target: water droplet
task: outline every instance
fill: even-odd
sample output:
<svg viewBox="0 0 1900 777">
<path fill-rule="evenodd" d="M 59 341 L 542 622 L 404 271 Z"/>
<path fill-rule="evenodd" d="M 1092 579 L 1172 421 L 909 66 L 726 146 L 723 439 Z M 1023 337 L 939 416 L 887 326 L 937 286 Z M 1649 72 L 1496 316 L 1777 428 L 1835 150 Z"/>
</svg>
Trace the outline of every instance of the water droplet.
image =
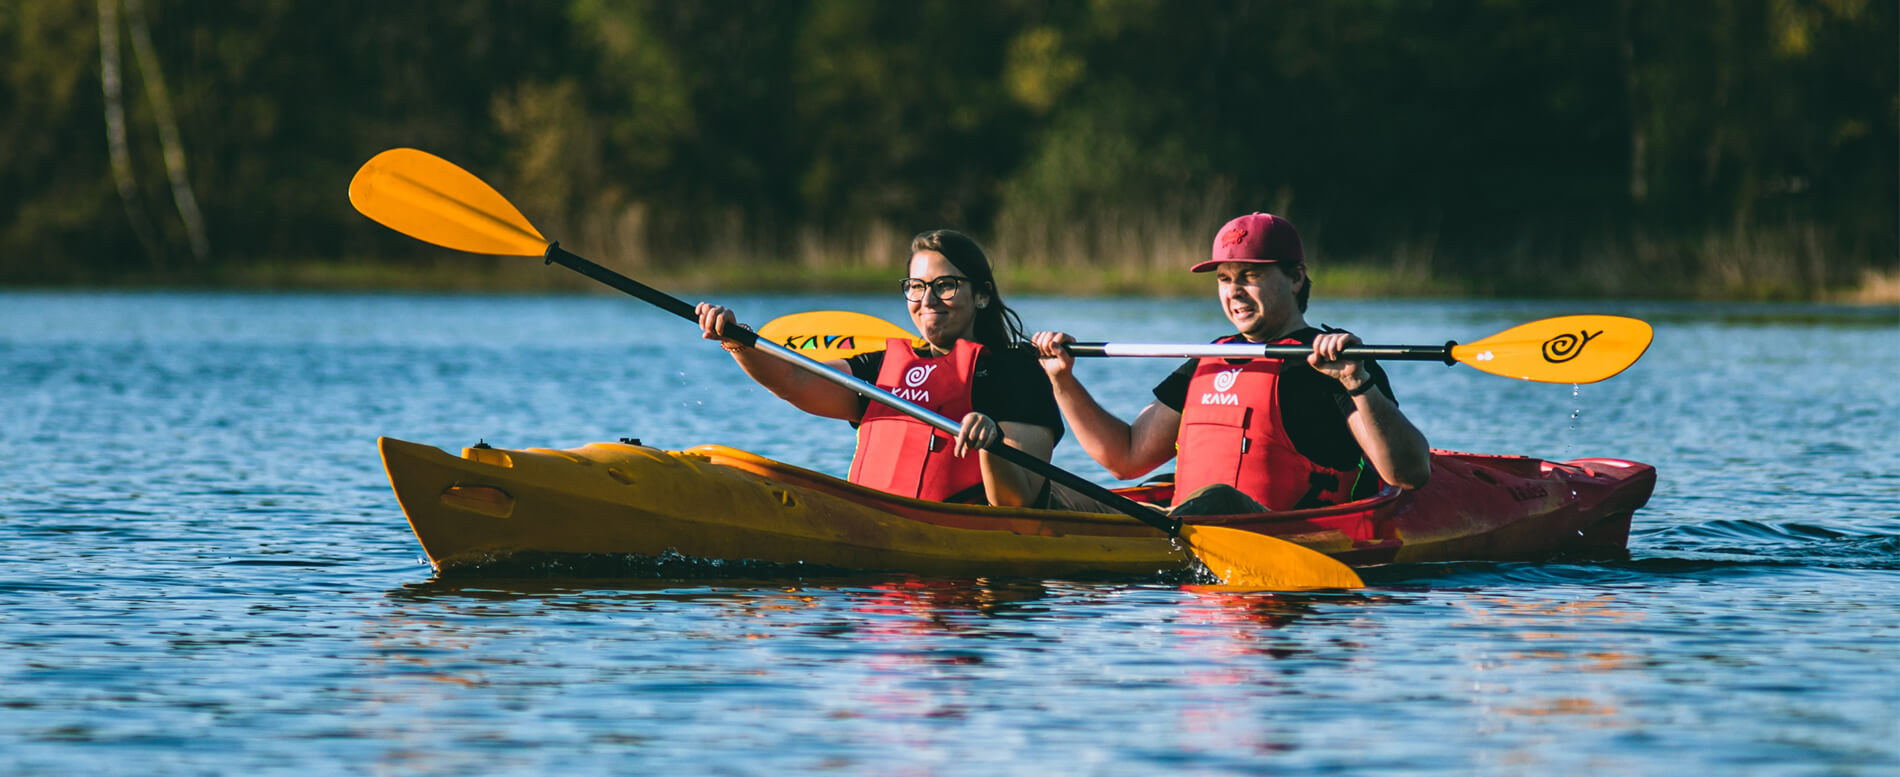
<svg viewBox="0 0 1900 777">
<path fill-rule="evenodd" d="M 1581 385 L 1572 383 L 1572 396 L 1574 404 L 1566 431 L 1563 457 L 1567 459 L 1573 456 L 1574 444 L 1578 436 L 1583 408 L 1581 404 Z"/>
</svg>

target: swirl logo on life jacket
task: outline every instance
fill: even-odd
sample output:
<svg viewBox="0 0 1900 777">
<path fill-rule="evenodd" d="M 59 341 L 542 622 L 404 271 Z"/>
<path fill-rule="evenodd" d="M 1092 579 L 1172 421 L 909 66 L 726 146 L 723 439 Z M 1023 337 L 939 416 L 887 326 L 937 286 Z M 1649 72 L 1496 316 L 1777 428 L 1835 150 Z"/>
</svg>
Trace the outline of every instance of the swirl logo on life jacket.
<svg viewBox="0 0 1900 777">
<path fill-rule="evenodd" d="M 1214 392 L 1202 393 L 1200 400 L 1202 405 L 1221 405 L 1236 406 L 1240 405 L 1240 399 L 1237 395 L 1229 393 L 1241 372 L 1241 368 L 1236 368 L 1220 372 L 1213 377 L 1212 384 Z"/>
<path fill-rule="evenodd" d="M 1561 363 L 1569 361 L 1580 355 L 1585 345 L 1604 332 L 1600 331 L 1594 334 L 1584 331 L 1574 335 L 1566 333 L 1551 338 L 1542 345 L 1542 357 L 1549 363 Z"/>
<path fill-rule="evenodd" d="M 1214 387 L 1217 392 L 1226 392 L 1230 390 L 1234 384 L 1241 370 L 1238 368 L 1220 372 L 1214 379 Z"/>
<path fill-rule="evenodd" d="M 931 400 L 929 390 L 917 388 L 928 381 L 931 375 L 940 365 L 931 364 L 929 365 L 913 365 L 905 371 L 903 379 L 905 386 L 895 388 L 892 393 L 908 401 L 928 404 Z"/>
</svg>

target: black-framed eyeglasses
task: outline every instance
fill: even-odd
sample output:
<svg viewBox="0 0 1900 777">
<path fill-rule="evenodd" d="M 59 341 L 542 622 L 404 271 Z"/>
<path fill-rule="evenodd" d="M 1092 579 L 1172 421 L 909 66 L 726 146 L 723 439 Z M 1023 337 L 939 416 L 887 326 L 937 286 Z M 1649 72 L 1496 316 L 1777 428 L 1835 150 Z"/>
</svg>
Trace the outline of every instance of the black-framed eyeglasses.
<svg viewBox="0 0 1900 777">
<path fill-rule="evenodd" d="M 923 301 L 926 287 L 930 290 L 938 300 L 947 301 L 954 298 L 963 285 L 970 282 L 969 277 L 950 275 L 939 277 L 928 282 L 915 278 L 907 278 L 900 281 L 900 289 L 907 300 L 913 302 Z"/>
</svg>

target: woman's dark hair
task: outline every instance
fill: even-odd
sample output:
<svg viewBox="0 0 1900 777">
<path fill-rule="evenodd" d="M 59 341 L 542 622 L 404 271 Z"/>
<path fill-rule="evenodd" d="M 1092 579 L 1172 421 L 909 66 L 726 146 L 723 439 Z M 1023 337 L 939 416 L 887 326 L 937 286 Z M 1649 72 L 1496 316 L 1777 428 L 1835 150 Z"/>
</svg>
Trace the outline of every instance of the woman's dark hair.
<svg viewBox="0 0 1900 777">
<path fill-rule="evenodd" d="M 977 309 L 974 330 L 975 340 L 988 348 L 1001 349 L 1026 345 L 1028 340 L 1020 317 L 1004 303 L 996 287 L 992 266 L 983 249 L 974 239 L 953 230 L 941 229 L 919 233 L 911 242 L 911 255 L 927 250 L 940 253 L 966 277 L 970 279 L 974 290 L 990 296 L 990 305 Z"/>
</svg>

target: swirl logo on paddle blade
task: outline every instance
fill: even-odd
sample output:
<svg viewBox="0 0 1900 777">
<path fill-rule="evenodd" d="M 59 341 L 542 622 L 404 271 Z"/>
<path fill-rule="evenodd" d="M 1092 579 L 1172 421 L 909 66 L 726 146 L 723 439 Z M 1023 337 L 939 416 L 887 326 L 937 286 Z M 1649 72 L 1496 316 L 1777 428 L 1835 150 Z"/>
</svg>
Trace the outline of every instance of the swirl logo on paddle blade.
<svg viewBox="0 0 1900 777">
<path fill-rule="evenodd" d="M 1216 392 L 1225 392 L 1230 390 L 1234 384 L 1241 369 L 1236 368 L 1230 370 L 1224 371 L 1215 376 L 1213 385 Z"/>
<path fill-rule="evenodd" d="M 905 384 L 910 387 L 917 387 L 924 383 L 939 365 L 919 365 L 908 368 L 904 376 Z"/>
<path fill-rule="evenodd" d="M 1602 334 L 1602 329 L 1595 333 L 1584 331 L 1574 334 L 1567 333 L 1555 336 L 1545 341 L 1542 347 L 1543 358 L 1550 363 L 1564 363 L 1572 360 L 1581 354 L 1584 348 L 1589 342 Z"/>
</svg>

